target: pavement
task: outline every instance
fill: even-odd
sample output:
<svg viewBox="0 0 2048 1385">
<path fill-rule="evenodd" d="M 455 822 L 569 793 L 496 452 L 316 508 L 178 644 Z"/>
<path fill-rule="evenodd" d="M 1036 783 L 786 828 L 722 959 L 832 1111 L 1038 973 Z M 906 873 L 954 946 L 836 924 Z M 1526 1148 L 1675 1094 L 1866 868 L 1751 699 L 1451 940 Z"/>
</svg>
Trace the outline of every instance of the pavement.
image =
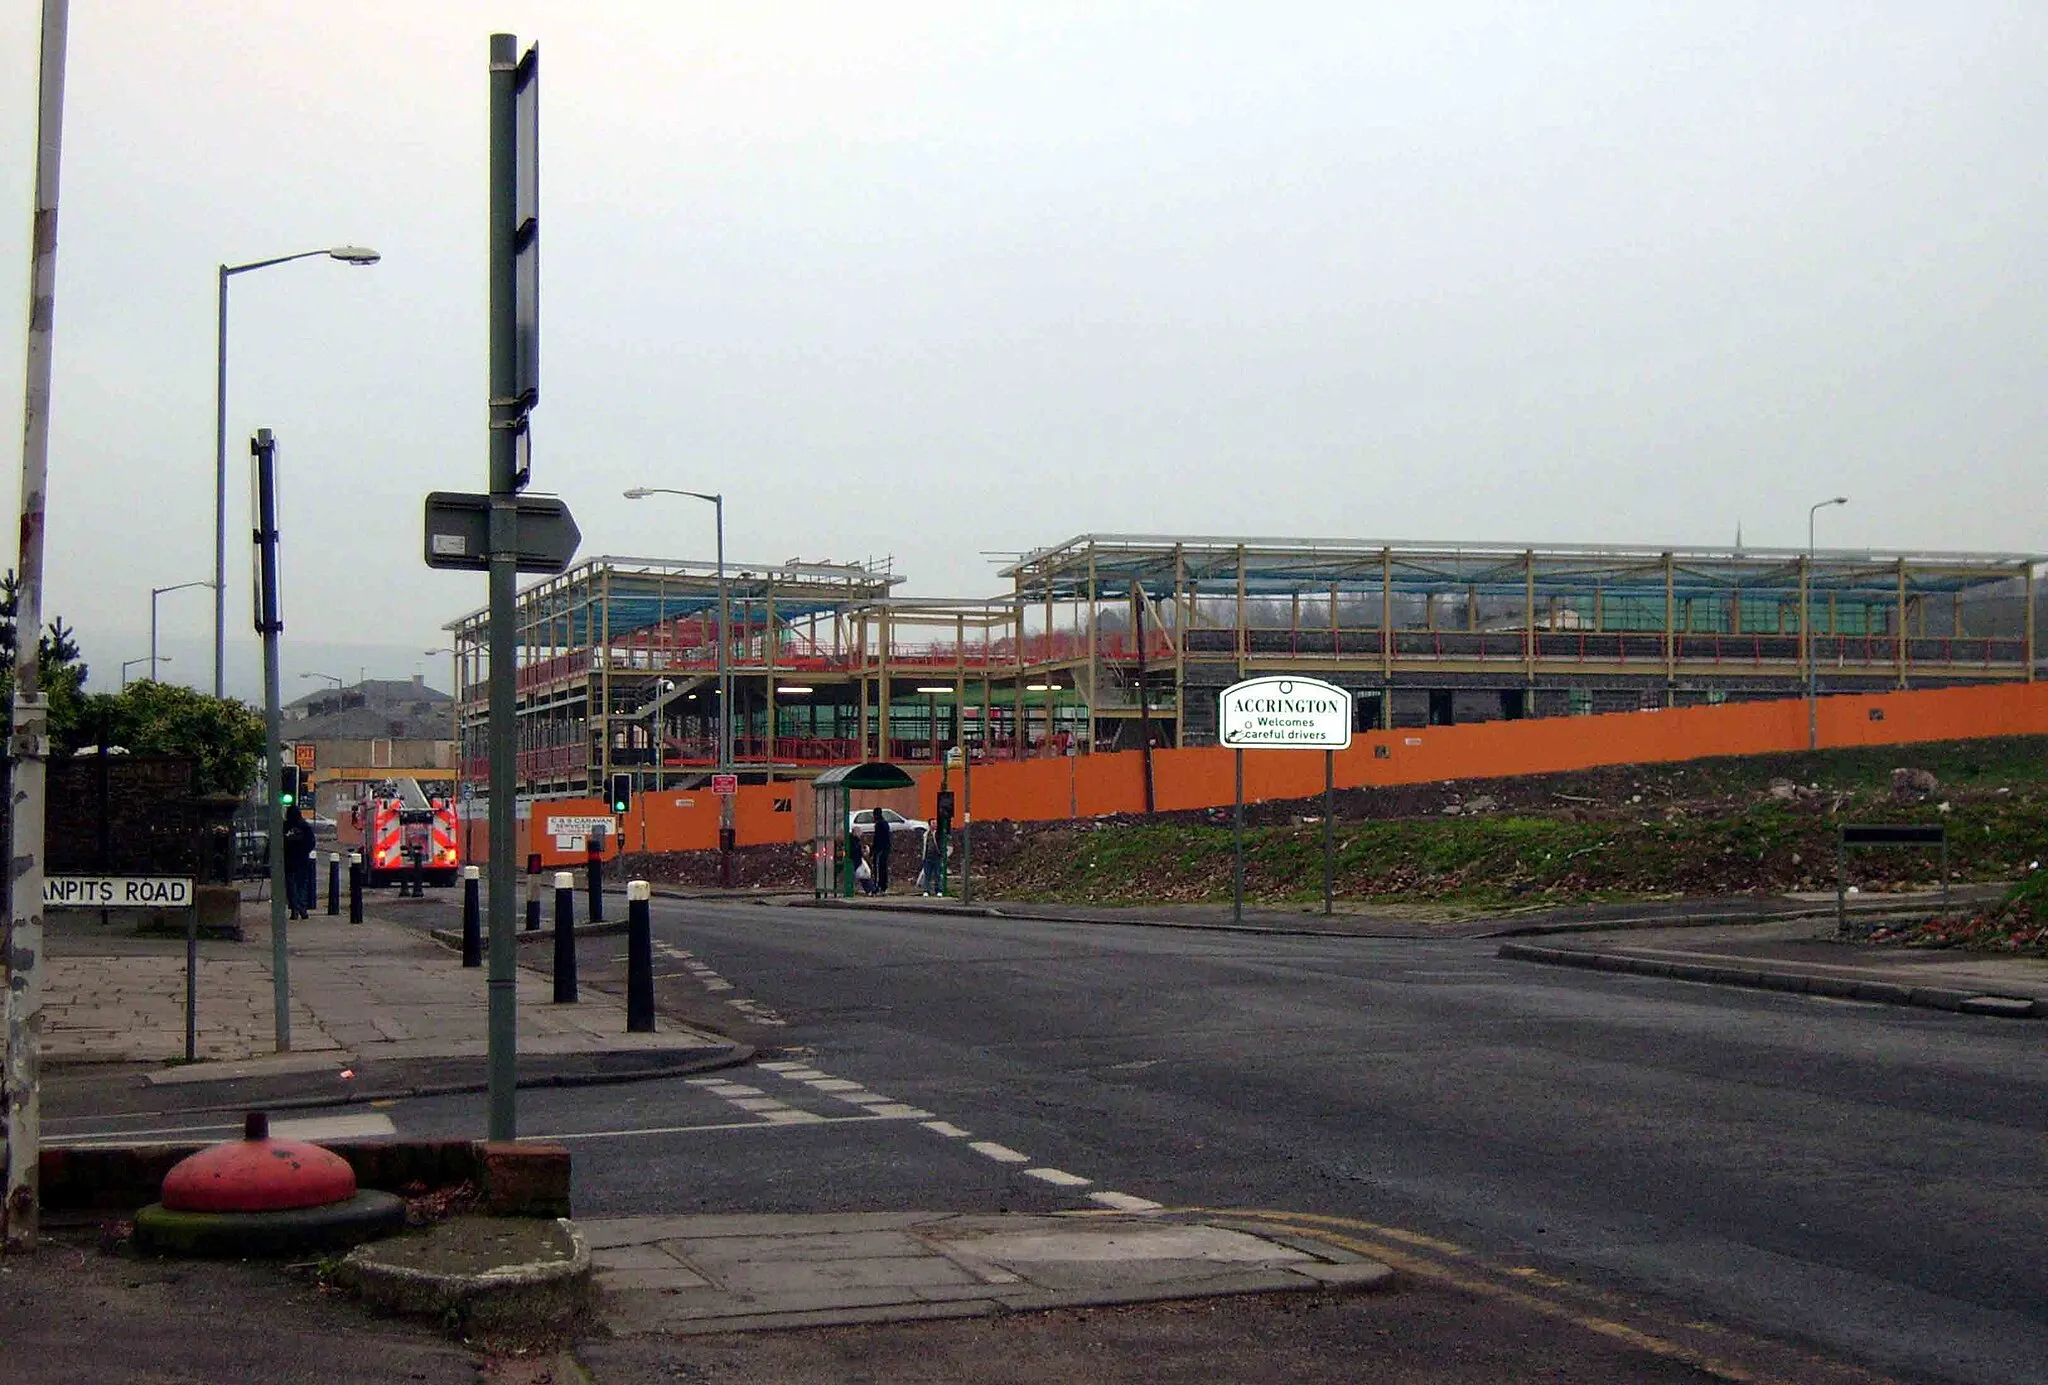
<svg viewBox="0 0 2048 1385">
<path fill-rule="evenodd" d="M 1382 1287 L 1393 1274 L 1387 1265 L 1303 1235 L 1278 1238 L 1229 1224 L 1162 1221 L 1140 1216 L 938 1214 L 909 1211 L 838 1214 L 645 1216 L 577 1221 L 596 1268 L 602 1326 L 614 1337 L 911 1321 L 1236 1294 Z"/>
<path fill-rule="evenodd" d="M 1791 918 L 1749 925 L 1646 930 L 1502 944 L 1499 956 L 1522 961 L 1662 977 L 1717 985 L 1798 993 L 2015 1019 L 2048 1019 L 2048 959 L 1862 943 L 1836 938 L 1833 921 Z"/>
<path fill-rule="evenodd" d="M 852 911 L 898 911 L 943 916 L 1139 926 L 1282 936 L 1399 939 L 1503 938 L 1661 927 L 1684 927 L 1788 920 L 1834 920 L 1837 908 L 1834 894 L 1740 895 L 1486 910 L 1437 904 L 1405 905 L 1337 901 L 1331 913 L 1323 913 L 1320 904 L 1248 905 L 1240 913 L 1227 904 L 1105 905 L 988 900 L 965 904 L 952 897 L 926 897 L 905 893 L 872 898 L 764 897 L 754 901 L 766 905 Z M 1935 912 L 1942 898 L 1938 891 L 1851 897 L 1846 912 L 1859 918 Z M 2005 885 L 1956 886 L 1950 897 L 1955 906 L 2002 897 Z M 669 895 L 657 887 L 657 897 L 704 898 L 700 893 Z"/>
<path fill-rule="evenodd" d="M 276 1052 L 268 904 L 243 904 L 243 941 L 201 940 L 196 985 L 196 1063 L 184 1063 L 185 942 L 100 928 L 85 912 L 55 915 L 49 925 L 43 1012 L 47 1107 L 60 1113 L 71 1107 L 195 1105 L 213 1084 L 235 1084 L 234 1096 L 289 1104 L 294 1096 L 358 1100 L 372 1095 L 467 1089 L 481 1082 L 488 1014 L 485 968 L 463 968 L 458 956 L 389 916 L 372 911 L 359 926 L 322 913 L 290 925 L 291 1050 Z M 744 1049 L 721 1036 L 665 1018 L 653 1034 L 627 1032 L 623 1002 L 616 995 L 588 992 L 575 1004 L 555 1004 L 547 977 L 522 965 L 516 979 L 521 1082 L 625 1077 L 691 1070 L 744 1056 Z"/>
</svg>

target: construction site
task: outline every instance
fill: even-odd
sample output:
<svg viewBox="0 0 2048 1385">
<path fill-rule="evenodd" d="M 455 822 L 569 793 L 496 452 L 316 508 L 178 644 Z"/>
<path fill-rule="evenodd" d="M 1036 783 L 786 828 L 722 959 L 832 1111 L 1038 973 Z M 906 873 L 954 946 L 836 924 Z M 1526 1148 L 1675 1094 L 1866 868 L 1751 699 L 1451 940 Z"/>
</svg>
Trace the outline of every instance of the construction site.
<svg viewBox="0 0 2048 1385">
<path fill-rule="evenodd" d="M 636 790 L 694 789 L 718 768 L 721 676 L 733 723 L 732 771 L 750 785 L 805 780 L 832 766 L 875 760 L 937 766 L 954 751 L 976 763 L 1214 745 L 1217 691 L 1245 676 L 1299 672 L 1351 689 L 1360 731 L 1449 726 L 1800 697 L 2033 681 L 2036 555 L 1486 544 L 1086 535 L 1020 555 L 999 568 L 1000 595 L 958 601 L 898 595 L 905 579 L 887 564 L 727 563 L 722 593 L 717 566 L 699 559 L 595 558 L 526 588 L 518 597 L 518 779 L 521 798 L 602 797 L 615 772 L 631 775 Z M 485 613 L 453 621 L 462 777 L 480 784 L 486 774 Z"/>
</svg>

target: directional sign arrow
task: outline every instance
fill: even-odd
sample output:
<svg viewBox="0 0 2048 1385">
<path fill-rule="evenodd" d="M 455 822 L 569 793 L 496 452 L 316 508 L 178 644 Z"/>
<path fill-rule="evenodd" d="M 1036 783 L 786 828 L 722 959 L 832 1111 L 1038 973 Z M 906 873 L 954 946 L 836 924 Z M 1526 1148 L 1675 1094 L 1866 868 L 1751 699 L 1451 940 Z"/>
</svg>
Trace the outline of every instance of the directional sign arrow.
<svg viewBox="0 0 2048 1385">
<path fill-rule="evenodd" d="M 425 501 L 425 560 L 429 567 L 479 571 L 488 570 L 490 557 L 489 532 L 490 495 L 474 493 L 430 492 Z M 517 497 L 518 525 L 517 571 L 550 574 L 563 572 L 574 558 L 582 536 L 565 503 L 557 497 L 521 495 Z"/>
</svg>

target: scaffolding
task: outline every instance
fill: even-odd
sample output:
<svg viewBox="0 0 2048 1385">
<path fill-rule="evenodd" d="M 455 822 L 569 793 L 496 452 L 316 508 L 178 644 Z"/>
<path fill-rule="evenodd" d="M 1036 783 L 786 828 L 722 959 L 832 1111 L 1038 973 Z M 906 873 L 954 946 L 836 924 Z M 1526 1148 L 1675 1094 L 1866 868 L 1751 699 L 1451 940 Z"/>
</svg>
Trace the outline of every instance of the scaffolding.
<svg viewBox="0 0 2048 1385">
<path fill-rule="evenodd" d="M 2036 555 L 1501 545 L 1084 535 L 1006 564 L 1007 594 L 975 601 L 899 597 L 903 578 L 885 564 L 727 564 L 728 646 L 736 771 L 753 782 L 810 777 L 831 766 L 875 760 L 936 764 L 952 751 L 982 760 L 1214 742 L 1216 691 L 1252 674 L 1304 672 L 1354 691 L 1362 730 L 1786 697 L 1812 684 L 1822 693 L 2033 680 Z M 518 777 L 523 795 L 600 794 L 612 772 L 629 771 L 644 788 L 695 787 L 717 766 L 718 571 L 706 561 L 598 557 L 523 590 L 517 605 Z M 464 777 L 481 779 L 486 755 L 485 612 L 452 622 Z"/>
<path fill-rule="evenodd" d="M 1087 746 L 1107 749 L 1130 743 L 1133 716 L 1170 724 L 1174 745 L 1213 743 L 1216 689 L 1253 673 L 1305 672 L 1344 684 L 1357 694 L 1362 729 L 1621 710 L 1797 695 L 1810 673 L 1821 694 L 2034 678 L 2034 555 L 1383 542 L 1090 534 L 1026 554 L 1004 568 L 1018 612 L 1039 611 L 1044 644 L 1032 672 L 1072 680 L 1088 706 Z"/>
</svg>

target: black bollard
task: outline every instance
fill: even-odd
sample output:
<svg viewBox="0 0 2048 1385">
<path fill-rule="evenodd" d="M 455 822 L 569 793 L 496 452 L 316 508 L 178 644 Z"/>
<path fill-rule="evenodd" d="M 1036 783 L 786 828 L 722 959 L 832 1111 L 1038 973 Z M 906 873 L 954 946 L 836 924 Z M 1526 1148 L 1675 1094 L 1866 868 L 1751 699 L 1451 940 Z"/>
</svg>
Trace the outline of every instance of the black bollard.
<svg viewBox="0 0 2048 1385">
<path fill-rule="evenodd" d="M 540 896 L 541 857 L 536 853 L 528 855 L 527 870 L 527 890 L 525 924 L 525 931 L 532 932 L 540 931 L 542 924 L 542 906 Z"/>
<path fill-rule="evenodd" d="M 627 884 L 628 914 L 628 971 L 627 1008 L 629 1032 L 655 1032 L 655 1020 L 651 926 L 650 883 L 635 879 Z"/>
<path fill-rule="evenodd" d="M 339 916 L 341 904 L 341 854 L 332 851 L 329 855 L 329 868 L 327 890 L 327 914 L 331 916 Z"/>
<path fill-rule="evenodd" d="M 467 968 L 481 967 L 482 963 L 482 940 L 480 898 L 480 869 L 474 866 L 463 867 L 464 892 L 463 902 L 462 965 Z"/>
<path fill-rule="evenodd" d="M 603 834 L 598 832 L 592 834 L 589 840 L 587 860 L 589 901 L 588 920 L 593 923 L 604 922 L 603 897 Z"/>
<path fill-rule="evenodd" d="M 349 918 L 351 923 L 358 924 L 363 922 L 363 907 L 364 867 L 362 857 L 356 853 L 351 853 L 349 860 Z"/>
<path fill-rule="evenodd" d="M 575 894 L 573 876 L 568 872 L 559 872 L 554 876 L 555 896 L 554 945 L 554 987 L 553 1000 L 557 1003 L 573 1003 L 577 1001 L 577 963 L 575 947 L 573 911 Z"/>
<path fill-rule="evenodd" d="M 410 854 L 410 897 L 424 899 L 424 874 L 423 853 L 416 847 Z"/>
</svg>

